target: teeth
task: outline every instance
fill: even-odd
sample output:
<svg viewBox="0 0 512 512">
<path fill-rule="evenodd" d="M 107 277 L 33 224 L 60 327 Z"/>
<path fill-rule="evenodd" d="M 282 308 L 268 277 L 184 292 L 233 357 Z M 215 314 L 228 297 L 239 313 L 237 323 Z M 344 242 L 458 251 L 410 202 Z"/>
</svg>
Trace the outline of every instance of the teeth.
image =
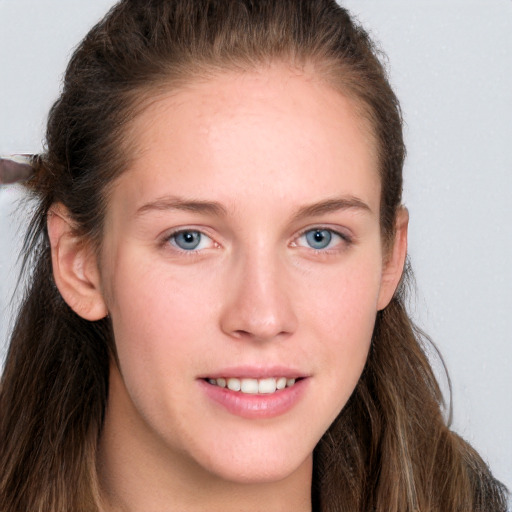
<svg viewBox="0 0 512 512">
<path fill-rule="evenodd" d="M 233 391 L 240 391 L 241 389 L 241 384 L 240 379 L 234 378 L 229 378 L 227 381 L 227 388 Z"/>
<path fill-rule="evenodd" d="M 241 388 L 240 390 L 244 393 L 253 394 L 257 394 L 258 392 L 259 385 L 258 384 L 258 380 L 256 379 L 241 379 Z"/>
<path fill-rule="evenodd" d="M 276 379 L 272 378 L 266 378 L 268 379 L 263 379 L 259 380 L 258 391 L 259 393 L 263 394 L 274 393 L 276 390 L 277 385 L 276 383 Z"/>
<path fill-rule="evenodd" d="M 282 377 L 278 379 L 277 378 L 276 387 L 279 391 L 280 390 L 285 388 L 287 383 L 287 379 L 284 377 Z"/>
<path fill-rule="evenodd" d="M 285 377 L 279 377 L 277 378 L 265 378 L 261 379 L 243 378 L 228 378 L 206 379 L 211 384 L 234 391 L 239 391 L 248 394 L 270 394 L 294 385 L 297 379 L 288 379 Z"/>
</svg>

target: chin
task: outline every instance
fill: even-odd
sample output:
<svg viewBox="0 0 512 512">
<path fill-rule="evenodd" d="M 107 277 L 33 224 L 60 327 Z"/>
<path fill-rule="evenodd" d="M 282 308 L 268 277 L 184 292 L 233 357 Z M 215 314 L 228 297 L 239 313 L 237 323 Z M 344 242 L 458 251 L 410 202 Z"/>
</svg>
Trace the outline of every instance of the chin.
<svg viewBox="0 0 512 512">
<path fill-rule="evenodd" d="M 208 471 L 224 480 L 239 484 L 265 484 L 282 481 L 295 474 L 304 471 L 311 472 L 312 466 L 312 452 L 298 458 L 298 450 L 282 452 L 259 450 L 250 454 L 246 451 L 247 456 L 243 456 L 239 453 L 219 453 L 219 457 L 210 457 L 207 463 L 203 465 Z"/>
</svg>

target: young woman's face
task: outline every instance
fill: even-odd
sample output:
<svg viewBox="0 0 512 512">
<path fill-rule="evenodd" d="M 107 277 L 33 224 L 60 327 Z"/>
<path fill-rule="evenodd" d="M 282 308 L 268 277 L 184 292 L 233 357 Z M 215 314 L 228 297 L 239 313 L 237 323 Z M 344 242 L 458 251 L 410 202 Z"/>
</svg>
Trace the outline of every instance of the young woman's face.
<svg viewBox="0 0 512 512">
<path fill-rule="evenodd" d="M 238 482 L 277 480 L 311 465 L 311 454 L 317 442 L 342 409 L 356 386 L 367 357 L 376 313 L 389 299 L 389 290 L 382 286 L 384 271 L 379 220 L 380 188 L 374 144 L 353 103 L 341 94 L 310 77 L 277 66 L 260 72 L 224 75 L 156 99 L 137 119 L 131 128 L 135 158 L 129 169 L 118 179 L 109 200 L 101 265 L 102 285 L 113 325 L 120 369 L 112 368 L 108 415 L 117 414 L 124 430 L 151 448 L 155 456 Z"/>
</svg>

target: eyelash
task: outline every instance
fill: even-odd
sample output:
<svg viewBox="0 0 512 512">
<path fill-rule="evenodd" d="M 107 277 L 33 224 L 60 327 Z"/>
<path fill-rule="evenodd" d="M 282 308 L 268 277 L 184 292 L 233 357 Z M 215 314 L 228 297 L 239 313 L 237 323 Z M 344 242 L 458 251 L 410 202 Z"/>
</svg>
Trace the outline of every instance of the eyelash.
<svg viewBox="0 0 512 512">
<path fill-rule="evenodd" d="M 340 251 L 349 246 L 353 243 L 353 238 L 346 234 L 325 226 L 309 227 L 300 232 L 294 239 L 291 245 L 294 247 L 303 247 L 313 251 L 317 254 L 327 254 Z M 175 239 L 180 235 L 188 233 L 200 235 L 201 239 L 197 245 L 201 245 L 203 237 L 209 239 L 214 247 L 221 246 L 213 240 L 214 239 L 200 229 L 188 228 L 184 229 L 180 228 L 166 235 L 162 241 L 162 245 L 171 245 L 173 250 L 185 255 L 190 256 L 197 255 L 207 248 L 192 249 L 188 250 L 178 246 Z M 330 236 L 339 237 L 340 241 L 333 247 L 317 248 L 299 244 L 298 241 L 309 233 L 314 232 L 327 232 Z M 344 247 L 336 247 L 341 244 Z"/>
<path fill-rule="evenodd" d="M 197 234 L 201 236 L 199 243 L 200 246 L 203 238 L 209 239 L 213 246 L 220 246 L 210 236 L 200 229 L 188 228 L 180 228 L 166 235 L 162 241 L 162 245 L 168 244 L 172 246 L 173 250 L 185 255 L 190 256 L 197 255 L 206 248 L 200 248 L 198 249 L 194 248 L 190 250 L 184 249 L 178 246 L 176 242 L 176 238 L 181 234 Z"/>
<path fill-rule="evenodd" d="M 299 246 L 297 242 L 299 239 L 305 236 L 309 233 L 316 232 L 328 232 L 331 236 L 333 235 L 339 237 L 340 241 L 333 247 L 329 247 L 316 249 L 310 246 L 304 247 L 313 251 L 317 254 L 328 254 L 332 253 L 339 252 L 344 249 L 353 244 L 353 240 L 351 236 L 326 226 L 313 226 L 305 229 L 297 236 L 293 242 L 294 246 Z M 337 246 L 341 245 L 341 247 Z"/>
</svg>

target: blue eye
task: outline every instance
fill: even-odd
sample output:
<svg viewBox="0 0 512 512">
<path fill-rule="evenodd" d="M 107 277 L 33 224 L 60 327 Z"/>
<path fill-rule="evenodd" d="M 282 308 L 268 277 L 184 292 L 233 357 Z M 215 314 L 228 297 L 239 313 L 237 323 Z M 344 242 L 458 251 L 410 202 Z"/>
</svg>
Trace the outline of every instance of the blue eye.
<svg viewBox="0 0 512 512">
<path fill-rule="evenodd" d="M 315 250 L 321 250 L 333 248 L 345 240 L 343 236 L 329 229 L 319 228 L 315 228 L 304 232 L 299 238 L 298 245 L 311 248 Z"/>
<path fill-rule="evenodd" d="M 305 235 L 307 243 L 314 249 L 324 249 L 330 245 L 332 238 L 332 234 L 329 230 L 321 229 L 306 231 Z"/>
<path fill-rule="evenodd" d="M 185 230 L 174 233 L 170 238 L 171 243 L 180 249 L 186 251 L 192 251 L 202 249 L 206 247 L 212 241 L 209 237 L 198 231 L 192 230 Z"/>
</svg>

